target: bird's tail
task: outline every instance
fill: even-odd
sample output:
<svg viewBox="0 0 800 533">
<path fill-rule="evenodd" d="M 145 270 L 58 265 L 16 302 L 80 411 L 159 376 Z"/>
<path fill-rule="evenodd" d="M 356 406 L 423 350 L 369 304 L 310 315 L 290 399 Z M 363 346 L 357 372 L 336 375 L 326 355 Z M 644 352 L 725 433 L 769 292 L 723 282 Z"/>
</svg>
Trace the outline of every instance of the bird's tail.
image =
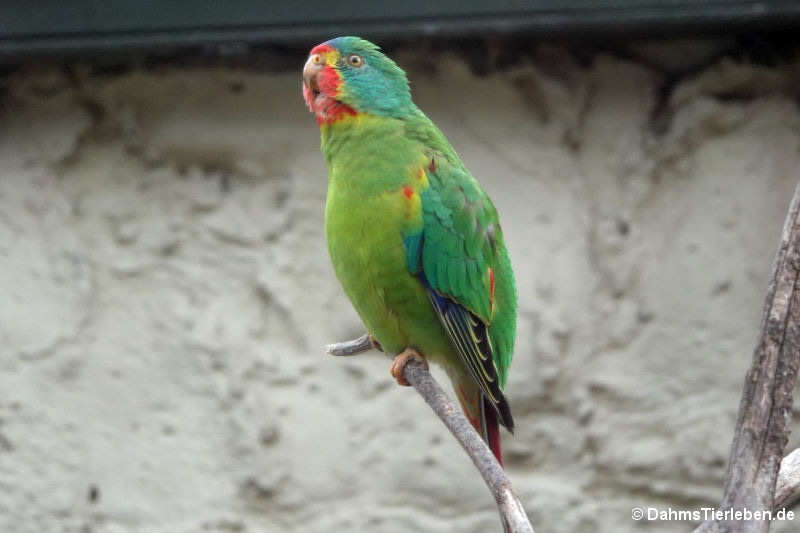
<svg viewBox="0 0 800 533">
<path fill-rule="evenodd" d="M 490 401 L 485 397 L 479 388 L 469 376 L 464 376 L 457 379 L 452 377 L 454 388 L 464 414 L 492 451 L 500 465 L 503 466 L 498 416 Z"/>
</svg>

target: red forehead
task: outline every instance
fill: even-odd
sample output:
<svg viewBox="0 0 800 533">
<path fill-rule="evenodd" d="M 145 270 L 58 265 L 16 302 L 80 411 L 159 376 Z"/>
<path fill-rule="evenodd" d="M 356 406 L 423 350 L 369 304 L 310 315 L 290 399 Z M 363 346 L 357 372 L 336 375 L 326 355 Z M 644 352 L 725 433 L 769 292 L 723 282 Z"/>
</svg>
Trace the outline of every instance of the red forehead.
<svg viewBox="0 0 800 533">
<path fill-rule="evenodd" d="M 334 48 L 329 45 L 325 44 L 321 44 L 316 46 L 310 51 L 310 54 L 324 54 L 329 52 L 334 51 Z"/>
</svg>

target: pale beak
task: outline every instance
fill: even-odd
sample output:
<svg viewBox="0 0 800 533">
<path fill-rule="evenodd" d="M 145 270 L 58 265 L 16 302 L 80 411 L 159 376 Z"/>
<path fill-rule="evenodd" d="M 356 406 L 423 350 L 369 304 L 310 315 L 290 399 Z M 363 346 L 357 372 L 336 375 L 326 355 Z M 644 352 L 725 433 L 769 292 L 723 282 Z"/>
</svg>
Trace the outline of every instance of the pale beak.
<svg viewBox="0 0 800 533">
<path fill-rule="evenodd" d="M 315 93 L 319 93 L 319 86 L 317 80 L 317 75 L 325 66 L 324 60 L 322 62 L 317 54 L 313 54 L 307 60 L 303 69 L 303 81 L 305 85 Z"/>
</svg>

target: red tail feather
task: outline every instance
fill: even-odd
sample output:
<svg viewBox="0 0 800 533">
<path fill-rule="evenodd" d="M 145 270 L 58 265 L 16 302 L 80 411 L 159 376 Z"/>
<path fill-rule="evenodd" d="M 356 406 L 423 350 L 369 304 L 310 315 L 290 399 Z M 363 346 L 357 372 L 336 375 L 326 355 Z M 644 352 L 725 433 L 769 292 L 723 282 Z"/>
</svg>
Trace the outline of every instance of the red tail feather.
<svg viewBox="0 0 800 533">
<path fill-rule="evenodd" d="M 502 457 L 501 442 L 498 418 L 497 413 L 487 398 L 482 398 L 483 406 L 483 410 L 485 417 L 488 440 L 488 444 L 500 465 L 504 466 Z"/>
<path fill-rule="evenodd" d="M 503 466 L 499 425 L 499 420 L 497 412 L 489 400 L 485 398 L 475 383 L 470 380 L 467 384 L 463 382 L 458 382 L 455 387 L 455 391 L 466 417 L 476 430 L 486 441 L 499 463 Z"/>
</svg>

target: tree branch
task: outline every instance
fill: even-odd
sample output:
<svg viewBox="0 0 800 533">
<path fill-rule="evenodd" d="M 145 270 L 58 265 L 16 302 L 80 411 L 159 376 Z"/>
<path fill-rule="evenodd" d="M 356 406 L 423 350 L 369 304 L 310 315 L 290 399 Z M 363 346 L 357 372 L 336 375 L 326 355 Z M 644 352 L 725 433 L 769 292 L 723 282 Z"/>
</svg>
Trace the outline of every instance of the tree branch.
<svg viewBox="0 0 800 533">
<path fill-rule="evenodd" d="M 498 463 L 490 449 L 467 420 L 461 411 L 449 398 L 427 369 L 417 361 L 410 359 L 404 368 L 403 374 L 406 379 L 417 391 L 443 422 L 467 453 L 478 470 L 495 498 L 504 528 L 507 533 L 534 533 L 533 528 L 503 469 Z M 335 344 L 327 345 L 327 351 L 330 355 L 347 356 L 367 351 L 373 347 L 372 341 L 367 334 L 358 339 Z"/>
<path fill-rule="evenodd" d="M 734 435 L 720 510 L 734 509 L 751 511 L 772 510 L 776 502 L 775 495 L 776 481 L 788 436 L 787 424 L 791 414 L 792 396 L 800 363 L 800 239 L 800 184 L 796 189 L 785 223 L 779 248 L 773 266 L 772 277 L 768 287 L 760 329 L 759 341 L 754 352 L 752 365 L 746 376 Z M 771 522 L 754 520 L 744 521 L 724 520 L 706 522 L 696 529 L 696 533 L 724 532 L 729 533 L 767 533 Z"/>
<path fill-rule="evenodd" d="M 365 334 L 356 339 L 328 345 L 326 347 L 326 351 L 329 355 L 338 356 L 350 356 L 359 354 L 368 351 L 373 348 L 373 345 L 369 334 Z"/>
</svg>

